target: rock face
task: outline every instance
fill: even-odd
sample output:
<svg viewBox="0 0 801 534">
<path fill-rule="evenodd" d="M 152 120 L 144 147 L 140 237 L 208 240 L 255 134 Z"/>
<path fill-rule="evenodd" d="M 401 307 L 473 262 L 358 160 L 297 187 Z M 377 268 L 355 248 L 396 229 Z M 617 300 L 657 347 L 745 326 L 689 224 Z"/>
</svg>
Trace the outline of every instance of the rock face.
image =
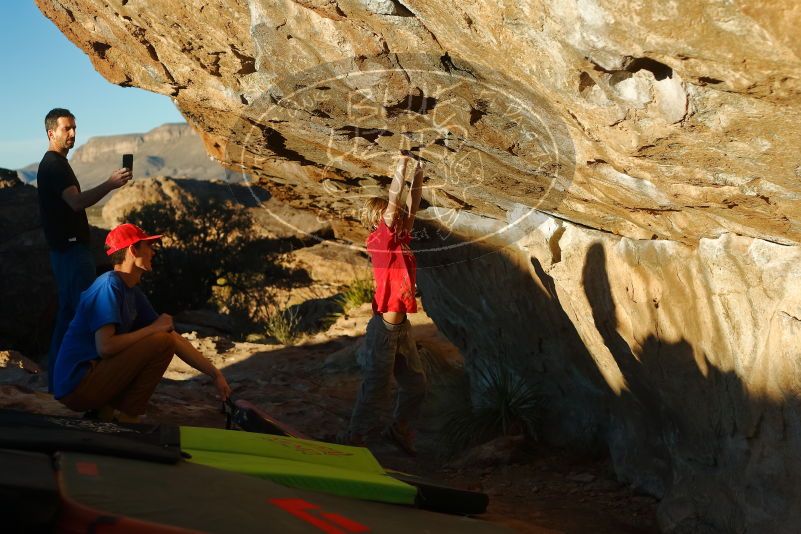
<svg viewBox="0 0 801 534">
<path fill-rule="evenodd" d="M 765 507 L 801 499 L 796 482 L 801 471 L 796 452 L 801 445 L 793 429 L 797 424 L 799 391 L 798 341 L 801 330 L 801 292 L 793 282 L 801 273 L 799 248 L 729 234 L 713 239 L 702 239 L 696 248 L 665 240 L 640 241 L 579 227 L 550 218 L 532 216 L 503 249 L 498 244 L 469 244 L 447 251 L 430 250 L 421 242 L 419 282 L 428 314 L 470 361 L 505 356 L 542 389 L 549 402 L 545 434 L 555 443 L 593 448 L 600 440 L 609 449 L 619 477 L 661 497 L 660 520 L 665 531 L 697 532 L 703 522 L 727 533 L 736 524 L 758 531 L 766 531 L 776 518 L 763 516 Z M 503 223 L 461 215 L 454 219 L 452 244 L 465 243 L 465 236 L 486 236 L 488 223 L 503 229 Z M 801 518 L 793 506 L 782 510 L 783 522 L 796 525 Z"/>
<path fill-rule="evenodd" d="M 801 302 L 796 288 L 801 230 L 801 134 L 801 46 L 796 36 L 801 10 L 791 1 L 675 2 L 616 0 L 573 0 L 482 3 L 352 0 L 220 1 L 200 8 L 155 1 L 37 0 L 39 6 L 90 58 L 107 80 L 170 95 L 202 137 L 210 154 L 233 169 L 259 176 L 275 196 L 297 202 L 334 221 L 352 220 L 363 198 L 386 186 L 396 150 L 409 147 L 427 161 L 426 210 L 417 245 L 421 291 L 431 316 L 472 361 L 503 356 L 540 384 L 547 395 L 547 436 L 562 442 L 609 447 L 620 477 L 665 498 L 659 511 L 663 530 L 678 532 L 718 531 L 793 532 L 801 529 L 799 502 L 799 323 Z"/>
<path fill-rule="evenodd" d="M 589 0 L 509 2 L 490 9 L 433 2 L 293 1 L 220 2 L 199 11 L 171 3 L 147 2 L 106 4 L 89 0 L 39 1 L 40 8 L 90 56 L 96 68 L 113 83 L 136 86 L 172 96 L 187 118 L 201 131 L 209 151 L 218 158 L 291 183 L 294 196 L 304 189 L 320 194 L 318 182 L 329 177 L 351 192 L 365 176 L 386 175 L 393 151 L 403 144 L 426 146 L 431 187 L 485 215 L 507 213 L 510 201 L 548 209 L 581 224 L 637 238 L 667 238 L 691 243 L 729 231 L 791 244 L 799 241 L 798 198 L 799 136 L 795 135 L 799 112 L 798 46 L 791 30 L 801 18 L 791 2 L 697 3 L 672 4 Z M 565 195 L 543 195 L 549 187 L 569 189 Z"/>
</svg>

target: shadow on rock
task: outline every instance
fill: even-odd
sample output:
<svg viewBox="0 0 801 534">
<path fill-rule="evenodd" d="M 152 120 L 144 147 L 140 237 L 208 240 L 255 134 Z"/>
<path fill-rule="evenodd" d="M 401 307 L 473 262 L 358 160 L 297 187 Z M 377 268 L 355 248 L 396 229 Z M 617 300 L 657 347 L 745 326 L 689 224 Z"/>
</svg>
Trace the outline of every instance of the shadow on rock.
<svg viewBox="0 0 801 534">
<path fill-rule="evenodd" d="M 618 475 L 663 499 L 659 509 L 660 527 L 669 532 L 723 532 L 758 531 L 775 530 L 774 520 L 793 527 L 781 532 L 795 531 L 801 518 L 795 506 L 783 506 L 801 498 L 796 482 L 801 463 L 781 455 L 798 450 L 798 434 L 789 436 L 782 412 L 793 405 L 797 411 L 798 399 L 788 399 L 785 404 L 750 395 L 736 372 L 720 370 L 686 340 L 668 342 L 651 333 L 633 350 L 619 332 L 616 306 L 611 292 L 605 251 L 602 245 L 594 244 L 589 248 L 583 271 L 583 283 L 596 326 L 625 380 L 625 388 L 610 404 L 609 449 Z M 770 460 L 762 455 L 766 448 L 772 451 Z M 763 514 L 769 509 L 778 516 L 769 517 Z"/>
</svg>

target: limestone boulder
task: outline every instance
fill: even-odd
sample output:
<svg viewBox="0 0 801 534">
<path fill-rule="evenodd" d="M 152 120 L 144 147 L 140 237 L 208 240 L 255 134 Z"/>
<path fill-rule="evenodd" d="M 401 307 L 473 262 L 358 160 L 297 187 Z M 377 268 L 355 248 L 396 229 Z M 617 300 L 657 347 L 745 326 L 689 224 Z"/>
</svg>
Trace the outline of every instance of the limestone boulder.
<svg viewBox="0 0 801 534">
<path fill-rule="evenodd" d="M 800 354 L 797 280 L 801 214 L 801 116 L 801 46 L 796 36 L 801 12 L 792 0 L 665 2 L 654 0 L 569 0 L 478 3 L 431 0 L 300 0 L 193 3 L 111 0 L 36 0 L 39 8 L 88 54 L 97 70 L 113 83 L 169 94 L 204 141 L 208 153 L 235 172 L 256 177 L 275 198 L 327 220 L 339 238 L 356 219 L 365 197 L 385 192 L 399 149 L 410 150 L 426 162 L 425 211 L 416 230 L 419 288 L 429 314 L 466 355 L 468 368 L 483 359 L 502 357 L 543 388 L 546 435 L 555 442 L 610 451 L 619 477 L 662 498 L 660 525 L 669 532 L 794 532 L 801 529 L 798 488 L 801 475 L 796 376 Z"/>
<path fill-rule="evenodd" d="M 798 372 L 801 292 L 794 282 L 801 274 L 801 248 L 729 234 L 701 241 L 694 247 L 668 240 L 636 240 L 533 214 L 513 231 L 502 222 L 458 214 L 452 221 L 449 248 L 418 242 L 419 287 L 427 313 L 472 363 L 502 357 L 540 388 L 546 403 L 543 436 L 552 443 L 582 449 L 609 451 L 618 476 L 642 490 L 662 498 L 659 521 L 665 531 L 695 532 L 703 522 L 724 533 L 733 525 L 763 532 L 774 525 L 775 516 L 763 516 L 764 506 L 799 500 L 797 481 L 801 473 L 797 455 L 801 442 L 792 430 L 798 424 L 801 389 Z M 794 507 L 780 508 L 787 526 L 801 521 Z M 492 244 L 483 239 L 492 229 L 497 237 Z M 478 396 L 487 384 L 473 383 Z"/>
<path fill-rule="evenodd" d="M 102 218 L 105 225 L 110 228 L 125 222 L 125 214 L 149 204 L 161 204 L 171 206 L 179 210 L 185 206 L 193 197 L 172 178 L 159 176 L 154 178 L 134 180 L 124 187 L 114 191 L 102 208 Z"/>
<path fill-rule="evenodd" d="M 170 96 L 202 137 L 210 154 L 236 171 L 248 170 L 294 198 L 307 194 L 317 197 L 317 208 L 332 217 L 346 215 L 364 191 L 363 179 L 386 177 L 398 148 L 418 148 L 428 163 L 429 193 L 483 215 L 503 216 L 514 202 L 543 209 L 580 224 L 636 238 L 660 237 L 689 243 L 730 232 L 788 243 L 798 242 L 798 122 L 801 61 L 793 30 L 801 16 L 791 1 L 730 3 L 704 2 L 670 4 L 621 0 L 559 0 L 460 5 L 427 1 L 384 2 L 356 0 L 220 2 L 200 9 L 174 2 L 102 2 L 95 0 L 38 0 L 38 5 L 69 38 L 88 53 L 96 69 L 114 84 L 136 86 Z"/>
</svg>

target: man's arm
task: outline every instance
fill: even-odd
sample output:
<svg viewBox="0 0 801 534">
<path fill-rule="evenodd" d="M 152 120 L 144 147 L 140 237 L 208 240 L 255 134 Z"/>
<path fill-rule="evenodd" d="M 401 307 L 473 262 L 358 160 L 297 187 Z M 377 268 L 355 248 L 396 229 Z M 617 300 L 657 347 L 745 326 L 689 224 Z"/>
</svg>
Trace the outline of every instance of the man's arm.
<svg viewBox="0 0 801 534">
<path fill-rule="evenodd" d="M 173 329 L 172 318 L 168 315 L 164 314 L 150 325 L 134 331 L 124 334 L 116 334 L 116 324 L 108 324 L 98 329 L 95 333 L 95 342 L 97 351 L 101 358 L 110 358 L 148 336 L 158 332 L 168 332 Z"/>
<path fill-rule="evenodd" d="M 176 342 L 176 353 L 184 362 L 213 379 L 215 387 L 223 400 L 227 399 L 231 393 L 231 389 L 221 372 L 183 337 L 174 331 L 172 318 L 167 314 L 162 314 L 150 325 L 126 334 L 116 335 L 116 326 L 112 324 L 106 325 L 97 330 L 95 334 L 96 346 L 101 358 L 107 358 L 112 357 L 142 339 L 157 332 L 171 332 Z"/>
<path fill-rule="evenodd" d="M 388 207 L 384 214 L 384 222 L 389 228 L 393 228 L 399 214 L 400 208 L 400 201 L 405 179 L 405 174 L 409 158 L 404 156 L 398 160 L 392 182 L 390 186 L 388 198 Z"/>
<path fill-rule="evenodd" d="M 104 182 L 84 192 L 79 191 L 77 187 L 72 185 L 63 190 L 61 195 L 63 200 L 76 212 L 89 207 L 95 204 L 111 191 L 124 185 L 132 178 L 131 171 L 126 168 L 122 168 L 117 170 Z"/>
<path fill-rule="evenodd" d="M 176 342 L 176 355 L 189 365 L 213 379 L 215 387 L 223 401 L 231 395 L 231 389 L 226 380 L 219 369 L 218 369 L 185 338 L 173 330 L 172 334 L 175 338 Z"/>
<path fill-rule="evenodd" d="M 417 159 L 413 180 L 410 191 L 406 201 L 407 212 L 408 216 L 405 222 L 405 230 L 408 232 L 412 230 L 416 212 L 418 211 L 422 193 L 423 171 L 422 162 Z"/>
</svg>

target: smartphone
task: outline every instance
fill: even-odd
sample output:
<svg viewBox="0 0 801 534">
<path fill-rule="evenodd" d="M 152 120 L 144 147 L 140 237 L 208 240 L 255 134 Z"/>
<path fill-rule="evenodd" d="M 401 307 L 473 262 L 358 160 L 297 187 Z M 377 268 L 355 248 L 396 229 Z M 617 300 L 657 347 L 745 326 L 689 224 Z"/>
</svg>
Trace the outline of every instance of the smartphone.
<svg viewBox="0 0 801 534">
<path fill-rule="evenodd" d="M 133 168 L 133 154 L 123 154 L 122 157 L 122 167 L 126 168 L 132 172 Z"/>
</svg>

